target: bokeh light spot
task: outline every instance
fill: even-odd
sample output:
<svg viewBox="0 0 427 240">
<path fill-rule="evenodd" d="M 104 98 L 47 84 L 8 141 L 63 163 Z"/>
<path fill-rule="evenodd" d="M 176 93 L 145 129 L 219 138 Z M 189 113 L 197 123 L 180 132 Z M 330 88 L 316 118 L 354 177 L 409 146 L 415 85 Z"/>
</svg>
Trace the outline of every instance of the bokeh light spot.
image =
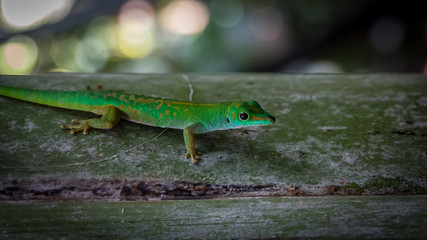
<svg viewBox="0 0 427 240">
<path fill-rule="evenodd" d="M 253 11 L 253 14 L 250 20 L 250 28 L 254 36 L 260 41 L 273 41 L 279 37 L 282 34 L 285 27 L 283 16 L 281 12 L 270 7 L 263 8 L 257 9 Z"/>
<path fill-rule="evenodd" d="M 40 24 L 44 22 L 52 22 L 57 21 L 63 18 L 68 13 L 71 8 L 72 4 L 72 0 L 1 0 L 1 15 L 4 21 L 11 27 L 17 29 L 26 29 Z"/>
<path fill-rule="evenodd" d="M 0 48 L 0 73 L 5 74 L 27 74 L 31 73 L 35 65 L 38 55 L 38 49 L 36 44 L 33 39 L 23 35 L 19 35 L 10 39 L 7 43 L 3 44 Z"/>
<path fill-rule="evenodd" d="M 116 20 L 112 18 L 103 16 L 95 19 L 90 23 L 83 38 L 87 38 L 96 39 L 100 40 L 102 45 L 106 47 L 106 52 L 103 52 L 102 55 L 108 55 L 110 58 L 116 50 L 118 43 L 118 24 Z"/>
<path fill-rule="evenodd" d="M 305 72 L 308 73 L 342 73 L 343 71 L 341 67 L 335 62 L 327 60 L 320 60 L 314 62 L 307 67 Z"/>
<path fill-rule="evenodd" d="M 118 47 L 117 49 L 120 55 L 127 58 L 143 58 L 149 55 L 155 48 L 154 21 L 154 11 L 151 5 L 147 1 L 132 0 L 125 3 L 122 7 L 119 15 L 117 28 L 118 34 Z"/>
<path fill-rule="evenodd" d="M 89 72 L 95 72 L 102 68 L 105 64 L 109 56 L 108 49 L 105 43 L 101 39 L 93 37 L 86 37 L 77 43 L 75 53 L 75 60 L 78 67 L 80 71 Z"/>
<path fill-rule="evenodd" d="M 152 33 L 148 32 L 144 34 L 139 35 L 139 39 L 135 38 L 132 38 L 132 36 L 128 35 L 122 31 L 121 30 L 119 41 L 119 47 L 124 57 L 131 58 L 142 58 L 147 56 L 153 51 L 154 47 L 154 41 Z"/>
<path fill-rule="evenodd" d="M 71 72 L 67 69 L 61 68 L 54 68 L 49 71 L 52 72 L 64 73 Z"/>
<path fill-rule="evenodd" d="M 74 35 L 64 35 L 59 37 L 53 42 L 50 50 L 51 56 L 55 64 L 58 68 L 62 68 L 66 69 L 70 71 L 78 71 L 78 68 L 75 62 L 75 50 L 77 45 L 79 41 Z"/>
<path fill-rule="evenodd" d="M 180 35 L 191 35 L 199 33 L 205 29 L 209 21 L 209 12 L 205 4 L 194 0 L 177 0 L 171 2 L 162 9 L 160 13 L 160 23 L 163 28 L 172 33 Z"/>
<path fill-rule="evenodd" d="M 4 55 L 6 63 L 10 66 L 15 69 L 22 69 L 25 64 L 27 58 L 24 47 L 20 44 L 14 43 L 8 43 L 4 48 Z"/>
<path fill-rule="evenodd" d="M 239 23 L 243 16 L 244 11 L 243 6 L 240 0 L 214 0 L 209 5 L 211 12 L 211 17 L 214 23 L 222 27 L 230 28 L 235 26 Z"/>
<path fill-rule="evenodd" d="M 141 1 L 133 0 L 125 3 L 122 7 L 119 16 L 119 25 L 127 31 L 135 33 L 141 33 L 145 31 L 149 31 L 153 27 L 154 21 L 154 11 L 151 5 L 145 1 Z"/>
</svg>

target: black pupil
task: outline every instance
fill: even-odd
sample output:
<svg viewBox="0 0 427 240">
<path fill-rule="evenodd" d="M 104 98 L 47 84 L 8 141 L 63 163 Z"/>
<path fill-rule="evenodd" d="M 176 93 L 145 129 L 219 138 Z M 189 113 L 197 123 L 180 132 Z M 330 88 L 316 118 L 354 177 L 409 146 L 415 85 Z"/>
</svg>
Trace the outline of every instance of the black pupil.
<svg viewBox="0 0 427 240">
<path fill-rule="evenodd" d="M 240 119 L 243 120 L 247 120 L 248 118 L 248 114 L 243 112 L 241 113 L 240 114 Z"/>
</svg>

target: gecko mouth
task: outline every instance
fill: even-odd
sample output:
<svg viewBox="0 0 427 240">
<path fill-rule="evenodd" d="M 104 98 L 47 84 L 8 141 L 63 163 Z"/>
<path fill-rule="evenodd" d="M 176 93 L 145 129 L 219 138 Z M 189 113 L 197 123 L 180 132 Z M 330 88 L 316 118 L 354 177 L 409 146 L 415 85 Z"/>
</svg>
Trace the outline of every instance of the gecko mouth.
<svg viewBox="0 0 427 240">
<path fill-rule="evenodd" d="M 260 119 L 263 125 L 267 124 L 271 124 L 275 123 L 276 119 L 274 116 L 268 115 L 270 116 Z"/>
<path fill-rule="evenodd" d="M 266 122 L 273 123 L 277 120 L 276 119 L 275 117 L 268 114 L 266 114 L 268 115 L 264 117 L 256 116 L 251 116 L 251 120 L 254 121 Z"/>
<path fill-rule="evenodd" d="M 269 125 L 275 123 L 276 119 L 276 118 L 270 115 L 267 117 L 261 117 L 263 118 L 259 117 L 254 119 L 251 119 L 256 122 L 253 126 L 260 126 Z"/>
<path fill-rule="evenodd" d="M 270 116 L 270 122 L 271 124 L 275 123 L 276 119 L 274 116 Z"/>
</svg>

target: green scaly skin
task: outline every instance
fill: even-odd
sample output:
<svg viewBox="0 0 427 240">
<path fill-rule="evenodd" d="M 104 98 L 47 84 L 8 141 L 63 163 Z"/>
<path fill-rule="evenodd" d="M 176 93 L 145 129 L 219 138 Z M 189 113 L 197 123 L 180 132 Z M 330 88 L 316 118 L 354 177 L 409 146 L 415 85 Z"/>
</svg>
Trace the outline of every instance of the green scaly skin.
<svg viewBox="0 0 427 240">
<path fill-rule="evenodd" d="M 103 117 L 85 120 L 73 120 L 73 125 L 62 125 L 62 129 L 71 129 L 71 135 L 81 131 L 86 135 L 90 128 L 109 129 L 116 125 L 121 118 L 131 121 L 147 125 L 165 128 L 183 129 L 185 143 L 187 151 L 186 158 L 191 157 L 194 164 L 200 160 L 200 153 L 194 148 L 194 134 L 203 133 L 218 130 L 255 126 L 269 125 L 275 122 L 275 118 L 262 109 L 256 101 L 240 102 L 227 102 L 208 104 L 157 98 L 147 96 L 113 92 L 99 91 L 61 91 L 39 90 L 4 86 L 0 86 L 0 95 L 31 102 L 56 107 L 91 112 Z"/>
</svg>

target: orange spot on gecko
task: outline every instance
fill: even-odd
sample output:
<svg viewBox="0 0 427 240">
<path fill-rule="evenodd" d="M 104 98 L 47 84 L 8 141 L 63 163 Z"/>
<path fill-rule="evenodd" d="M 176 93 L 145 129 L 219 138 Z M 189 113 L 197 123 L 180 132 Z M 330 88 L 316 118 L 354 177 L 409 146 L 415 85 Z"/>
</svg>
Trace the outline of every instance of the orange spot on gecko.
<svg viewBox="0 0 427 240">
<path fill-rule="evenodd" d="M 170 110 L 166 110 L 165 113 L 165 114 L 169 114 L 170 112 Z"/>
<path fill-rule="evenodd" d="M 250 107 L 251 111 L 259 113 L 263 112 L 261 110 L 261 109 L 258 108 L 254 106 L 252 106 Z"/>
<path fill-rule="evenodd" d="M 190 106 L 197 106 L 202 104 L 197 103 L 182 101 L 180 101 L 168 100 L 168 104 L 177 105 L 181 105 L 185 106 L 183 105 Z M 215 106 L 215 104 L 204 104 L 202 105 L 209 106 Z"/>
<path fill-rule="evenodd" d="M 173 116 L 175 117 L 176 116 L 176 112 L 173 112 Z"/>
<path fill-rule="evenodd" d="M 156 110 L 159 110 L 163 104 L 163 102 L 162 102 L 156 106 Z"/>
<path fill-rule="evenodd" d="M 147 97 L 143 96 L 139 96 L 136 100 L 138 102 L 146 104 L 149 103 L 153 103 L 158 102 L 158 103 L 162 102 L 161 99 L 157 98 Z"/>
<path fill-rule="evenodd" d="M 121 94 L 119 97 L 120 100 L 124 102 L 129 102 L 129 101 L 126 94 Z"/>
<path fill-rule="evenodd" d="M 109 93 L 105 94 L 102 94 L 102 97 L 105 99 L 107 99 L 107 97 L 115 97 L 114 93 Z"/>
<path fill-rule="evenodd" d="M 236 117 L 235 112 L 232 112 L 232 117 L 235 121 L 236 119 Z"/>
<path fill-rule="evenodd" d="M 135 101 L 136 99 L 135 98 L 135 94 L 134 96 L 133 94 L 129 96 L 129 100 Z"/>
</svg>

